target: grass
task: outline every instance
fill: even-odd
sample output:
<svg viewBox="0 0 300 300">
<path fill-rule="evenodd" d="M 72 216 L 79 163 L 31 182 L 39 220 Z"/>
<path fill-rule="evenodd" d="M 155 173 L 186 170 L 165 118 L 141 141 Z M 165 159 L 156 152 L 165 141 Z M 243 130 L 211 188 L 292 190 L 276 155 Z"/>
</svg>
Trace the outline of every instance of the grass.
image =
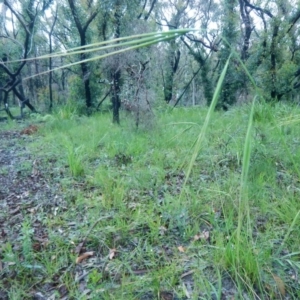
<svg viewBox="0 0 300 300">
<path fill-rule="evenodd" d="M 299 166 L 300 160 L 299 141 L 299 108 L 282 104 L 270 105 L 257 102 L 249 122 L 250 105 L 234 108 L 226 113 L 210 111 L 210 121 L 199 143 L 199 135 L 208 111 L 206 108 L 179 108 L 172 111 L 157 112 L 156 126 L 150 130 L 135 130 L 125 118 L 121 126 L 112 125 L 108 115 L 100 114 L 88 118 L 60 112 L 47 120 L 42 126 L 37 137 L 28 145 L 34 156 L 43 160 L 43 168 L 49 170 L 49 182 L 59 182 L 64 203 L 48 211 L 39 207 L 35 213 L 28 214 L 21 225 L 20 250 L 11 243 L 1 246 L 2 251 L 1 258 L 6 264 L 1 272 L 9 278 L 0 284 L 0 289 L 6 289 L 10 299 L 33 299 L 28 295 L 34 290 L 44 292 L 48 283 L 52 286 L 50 294 L 57 294 L 55 300 L 67 293 L 70 299 L 163 299 L 169 295 L 176 299 L 299 299 L 299 251 L 300 237 Z M 32 228 L 39 219 L 49 239 L 39 250 L 35 249 Z M 93 251 L 93 255 L 80 263 L 74 264 L 79 255 L 75 249 L 84 242 L 81 252 Z"/>
</svg>

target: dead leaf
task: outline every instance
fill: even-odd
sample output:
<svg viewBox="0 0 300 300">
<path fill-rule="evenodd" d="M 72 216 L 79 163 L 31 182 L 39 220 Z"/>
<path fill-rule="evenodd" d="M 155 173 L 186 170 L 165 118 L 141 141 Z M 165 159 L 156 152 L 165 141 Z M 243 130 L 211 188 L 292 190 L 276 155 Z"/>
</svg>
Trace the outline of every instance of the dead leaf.
<svg viewBox="0 0 300 300">
<path fill-rule="evenodd" d="M 89 257 L 93 256 L 94 255 L 94 251 L 89 251 L 91 252 L 86 252 L 84 253 L 76 259 L 76 264 L 82 263 L 81 262 Z"/>
<path fill-rule="evenodd" d="M 65 284 L 61 284 L 58 288 L 58 292 L 59 292 L 61 298 L 60 299 L 65 296 L 68 295 L 68 289 L 66 285 Z"/>
<path fill-rule="evenodd" d="M 32 207 L 34 208 L 29 208 L 28 211 L 32 214 L 36 214 L 37 211 L 37 207 Z"/>
<path fill-rule="evenodd" d="M 194 241 L 197 241 L 202 239 L 203 240 L 208 240 L 210 238 L 210 234 L 209 231 L 203 231 L 202 233 L 198 234 L 197 233 L 194 237 Z"/>
<path fill-rule="evenodd" d="M 285 284 L 281 278 L 279 276 L 272 274 L 273 277 L 277 287 L 279 291 L 282 296 L 285 296 L 286 293 L 285 288 Z"/>
<path fill-rule="evenodd" d="M 32 247 L 34 251 L 39 252 L 43 249 L 42 248 L 41 243 L 37 242 L 35 243 L 33 243 Z"/>
<path fill-rule="evenodd" d="M 167 228 L 163 226 L 160 226 L 159 229 L 160 236 L 161 234 L 162 236 L 165 235 L 166 231 L 167 233 Z"/>
<path fill-rule="evenodd" d="M 22 198 L 26 198 L 29 197 L 30 193 L 29 191 L 24 191 L 21 196 Z"/>
<path fill-rule="evenodd" d="M 183 278 L 188 276 L 194 273 L 196 271 L 193 270 L 189 270 L 191 271 L 188 271 L 182 274 L 180 278 L 183 279 Z"/>
<path fill-rule="evenodd" d="M 15 215 L 19 213 L 20 211 L 20 206 L 17 206 L 15 209 L 10 211 L 10 213 L 11 215 Z"/>
<path fill-rule="evenodd" d="M 81 252 L 84 245 L 84 243 L 82 242 L 80 243 L 76 246 L 75 251 L 76 254 L 80 254 L 80 252 Z"/>
<path fill-rule="evenodd" d="M 183 246 L 180 246 L 176 248 L 180 251 L 178 252 L 184 253 L 185 252 L 185 248 Z"/>
<path fill-rule="evenodd" d="M 165 300 L 173 300 L 174 298 L 174 297 L 173 293 L 165 291 L 161 291 L 160 294 L 160 299 Z"/>
<path fill-rule="evenodd" d="M 134 210 L 142 204 L 134 202 L 129 202 L 131 203 L 128 203 L 128 208 Z"/>
<path fill-rule="evenodd" d="M 117 251 L 114 247 L 113 249 L 110 249 L 109 254 L 109 259 L 112 260 L 115 256 Z"/>
<path fill-rule="evenodd" d="M 1 237 L 3 238 L 7 236 L 6 230 L 5 232 L 3 228 L 1 230 Z"/>
<path fill-rule="evenodd" d="M 197 241 L 201 239 L 201 234 L 196 234 L 193 239 L 195 241 Z"/>
<path fill-rule="evenodd" d="M 25 135 L 31 135 L 38 131 L 38 127 L 35 125 L 31 125 L 21 131 L 20 134 Z"/>
<path fill-rule="evenodd" d="M 182 287 L 185 294 L 188 299 L 192 298 L 191 297 L 191 296 L 185 284 L 183 283 L 182 282 Z"/>
<path fill-rule="evenodd" d="M 33 298 L 36 299 L 42 299 L 40 300 L 46 299 L 46 298 L 43 293 L 39 292 L 35 293 Z"/>
</svg>

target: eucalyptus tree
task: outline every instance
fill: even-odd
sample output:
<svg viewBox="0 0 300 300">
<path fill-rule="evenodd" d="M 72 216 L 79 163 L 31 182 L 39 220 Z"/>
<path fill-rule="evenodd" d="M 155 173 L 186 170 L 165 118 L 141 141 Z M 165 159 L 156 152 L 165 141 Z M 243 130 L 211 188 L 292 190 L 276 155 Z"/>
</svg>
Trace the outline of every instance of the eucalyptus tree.
<svg viewBox="0 0 300 300">
<path fill-rule="evenodd" d="M 283 1 L 279 0 L 265 1 L 233 0 L 224 0 L 214 7 L 214 1 L 208 1 L 209 13 L 204 14 L 200 21 L 202 32 L 185 37 L 184 41 L 190 52 L 202 68 L 200 74 L 202 78 L 204 94 L 209 100 L 211 88 L 210 84 L 214 83 L 222 70 L 229 55 L 233 53 L 233 59 L 225 78 L 218 106 L 226 109 L 240 99 L 246 100 L 251 89 L 249 81 L 243 71 L 240 61 L 244 63 L 256 81 L 257 86 L 262 88 L 262 92 L 266 99 L 274 100 L 287 99 L 297 94 L 296 90 L 300 87 L 300 67 L 299 42 L 298 38 L 299 34 L 300 4 L 296 1 Z M 213 34 L 213 44 L 205 36 L 211 32 L 210 28 L 218 28 Z M 211 20 L 209 27 L 205 27 L 205 20 Z M 219 71 L 214 73 L 216 66 Z"/>
<path fill-rule="evenodd" d="M 191 0 L 184 1 L 176 0 L 171 2 L 167 1 L 162 1 L 160 4 L 160 8 L 158 11 L 158 17 L 157 22 L 162 28 L 163 31 L 165 27 L 168 29 L 177 29 L 186 25 L 185 22 L 188 18 L 188 12 L 191 8 L 193 1 Z M 164 99 L 166 103 L 170 102 L 174 96 L 173 94 L 174 84 L 174 78 L 178 69 L 180 61 L 181 53 L 180 48 L 179 41 L 175 40 L 170 40 L 167 45 L 169 46 L 165 50 L 165 56 L 166 63 L 162 69 L 163 86 L 164 94 Z"/>
<path fill-rule="evenodd" d="M 44 29 L 46 32 L 48 38 L 49 48 L 49 53 L 50 55 L 48 59 L 48 67 L 50 71 L 53 69 L 53 58 L 51 55 L 53 52 L 53 35 L 55 26 L 57 22 L 58 16 L 58 8 L 57 4 L 56 4 L 51 11 L 51 12 L 50 16 L 45 18 L 44 23 Z M 53 106 L 53 72 L 49 72 L 48 76 L 48 80 L 49 100 L 49 107 L 50 111 L 52 110 Z"/>
<path fill-rule="evenodd" d="M 237 50 L 237 45 L 239 37 L 239 24 L 238 1 L 236 0 L 223 0 L 223 11 L 221 27 L 222 29 L 221 33 L 222 41 L 220 45 L 219 58 L 219 74 L 221 74 L 225 64 L 231 54 L 233 50 Z M 223 108 L 223 109 L 227 110 L 229 106 L 235 103 L 237 98 L 236 91 L 241 87 L 240 76 L 236 63 L 231 63 L 226 74 L 218 106 Z"/>
<path fill-rule="evenodd" d="M 10 118 L 14 118 L 9 109 L 8 97 L 11 92 L 19 99 L 21 108 L 21 117 L 23 114 L 23 109 L 26 105 L 34 112 L 36 111 L 25 94 L 22 79 L 24 68 L 26 64 L 26 60 L 32 53 L 32 46 L 35 27 L 39 16 L 44 13 L 53 0 L 38 0 L 16 1 L 4 0 L 3 3 L 2 25 L 1 40 L 1 54 L 0 69 L 2 74 L 1 77 L 4 78 L 4 84 L 0 87 L 4 94 L 3 98 L 5 110 Z M 14 61 L 13 63 L 9 63 L 9 61 Z"/>
<path fill-rule="evenodd" d="M 107 40 L 111 37 L 116 38 L 148 32 L 152 26 L 145 26 L 150 19 L 155 7 L 157 0 L 146 1 L 134 0 L 114 0 L 112 1 L 103 1 L 101 5 L 102 13 L 105 17 L 100 20 L 98 25 L 99 31 L 103 40 Z M 124 83 L 129 74 L 128 71 L 134 63 L 134 56 L 137 63 L 145 63 L 148 59 L 141 53 L 145 53 L 141 50 L 131 52 L 131 54 L 119 54 L 105 60 L 101 65 L 103 75 L 110 86 L 110 93 L 113 115 L 113 123 L 120 123 L 119 111 L 121 104 L 121 95 L 124 94 Z M 114 50 L 118 50 L 118 45 L 117 43 Z"/>
<path fill-rule="evenodd" d="M 251 53 L 253 57 L 249 57 L 250 62 L 249 67 L 253 69 L 256 68 L 256 76 L 258 85 L 264 88 L 266 98 L 272 100 L 281 100 L 289 95 L 293 95 L 300 86 L 298 79 L 300 73 L 299 62 L 299 43 L 298 39 L 299 33 L 300 5 L 299 1 L 284 1 L 280 0 L 266 1 L 257 1 L 251 2 L 247 0 L 243 0 L 243 6 L 255 16 L 256 22 L 262 29 L 256 27 L 252 19 L 252 27 L 256 34 L 256 36 L 252 41 L 253 44 Z"/>
<path fill-rule="evenodd" d="M 79 3 L 74 0 L 68 0 L 68 2 L 71 13 L 73 19 L 79 35 L 80 46 L 85 46 L 91 42 L 91 32 L 88 32 L 89 27 L 95 19 L 99 12 L 100 3 L 97 1 L 82 1 Z M 86 61 L 87 57 L 86 53 L 82 52 L 80 55 L 80 60 L 82 61 L 80 65 L 81 69 L 83 83 L 84 85 L 85 99 L 86 107 L 91 109 L 93 102 L 90 85 L 90 79 L 91 71 L 89 66 Z"/>
<path fill-rule="evenodd" d="M 199 73 L 195 74 L 196 78 L 200 75 L 205 98 L 210 102 L 213 87 L 229 55 L 233 53 L 233 58 L 224 81 L 218 107 L 227 109 L 238 100 L 246 101 L 251 90 L 250 81 L 244 73 L 240 63 L 242 61 L 255 79 L 257 86 L 262 88 L 262 93 L 266 98 L 271 100 L 290 99 L 290 96 L 297 95 L 297 90 L 300 86 L 299 49 L 300 49 L 298 37 L 299 33 L 300 4 L 296 1 L 283 1 L 277 0 L 267 1 L 225 0 L 218 2 L 212 1 L 199 1 L 197 7 L 201 7 L 198 16 L 200 20 L 193 26 L 201 29 L 199 33 L 188 34 L 182 39 L 190 53 L 199 64 Z"/>
<path fill-rule="evenodd" d="M 217 53 L 219 50 L 219 45 L 221 41 L 221 30 L 218 21 L 222 16 L 218 1 L 212 0 L 208 1 L 204 0 L 200 0 L 193 3 L 193 8 L 194 12 L 192 16 L 189 16 L 189 26 L 199 29 L 198 31 L 188 34 L 181 38 L 181 39 L 191 55 L 198 65 L 198 70 L 196 70 L 190 75 L 191 79 L 188 83 L 189 85 L 197 79 L 200 83 L 200 87 L 197 88 L 203 91 L 204 101 L 209 105 L 211 102 L 213 95 L 214 84 L 216 83 L 217 79 L 214 71 L 218 65 Z M 176 103 L 180 101 L 181 95 L 180 95 Z M 192 15 L 190 11 L 188 15 Z"/>
</svg>

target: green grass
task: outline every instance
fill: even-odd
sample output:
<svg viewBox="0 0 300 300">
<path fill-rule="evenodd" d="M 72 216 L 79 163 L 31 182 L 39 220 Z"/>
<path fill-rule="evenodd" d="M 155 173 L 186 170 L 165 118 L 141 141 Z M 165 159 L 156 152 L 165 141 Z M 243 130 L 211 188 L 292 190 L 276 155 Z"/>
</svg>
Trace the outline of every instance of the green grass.
<svg viewBox="0 0 300 300">
<path fill-rule="evenodd" d="M 297 275 L 300 270 L 299 257 L 300 231 L 299 172 L 300 156 L 299 145 L 300 141 L 299 108 L 282 104 L 270 105 L 256 102 L 253 112 L 253 124 L 249 123 L 250 104 L 235 108 L 225 113 L 210 110 L 210 120 L 199 140 L 199 135 L 208 112 L 207 108 L 180 108 L 165 112 L 156 112 L 157 117 L 156 124 L 151 130 L 134 130 L 130 122 L 123 118 L 121 126 L 112 125 L 108 115 L 101 114 L 86 118 L 59 112 L 43 124 L 35 141 L 28 145 L 34 156 L 39 157 L 52 174 L 51 181 L 60 182 L 62 194 L 66 203 L 47 213 L 40 209 L 36 213 L 50 239 L 41 251 L 29 251 L 33 247 L 32 236 L 33 220 L 37 216 L 29 215 L 21 225 L 20 250 L 8 244 L 2 247 L 2 259 L 11 263 L 4 271 L 6 275 L 14 274 L 5 285 L 11 299 L 32 299 L 27 295 L 33 290 L 43 290 L 46 283 L 53 284 L 53 291 L 61 295 L 64 288 L 72 299 L 163 299 L 164 293 L 171 293 L 180 299 L 223 299 L 222 291 L 231 290 L 235 299 L 269 299 L 300 299 L 300 285 Z M 84 251 L 94 251 L 94 255 L 76 266 L 76 247 L 85 240 Z M 116 249 L 114 257 L 109 257 L 110 249 Z M 85 272 L 82 282 L 77 280 Z"/>
</svg>

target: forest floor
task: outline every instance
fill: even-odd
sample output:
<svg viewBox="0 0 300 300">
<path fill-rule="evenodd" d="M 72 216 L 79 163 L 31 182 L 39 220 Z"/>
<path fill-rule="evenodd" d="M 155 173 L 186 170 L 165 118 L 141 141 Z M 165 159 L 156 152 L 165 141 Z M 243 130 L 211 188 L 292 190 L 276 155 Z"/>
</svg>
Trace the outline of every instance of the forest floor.
<svg viewBox="0 0 300 300">
<path fill-rule="evenodd" d="M 21 292 L 23 288 L 21 281 L 26 281 L 27 277 L 26 271 L 23 276 L 19 273 L 25 270 L 29 271 L 29 276 L 37 276 L 38 282 L 41 275 L 39 267 L 32 262 L 25 265 L 14 256 L 26 251 L 24 247 L 29 247 L 28 252 L 35 251 L 39 252 L 46 246 L 48 239 L 47 229 L 42 221 L 44 214 L 52 214 L 58 206 L 63 205 L 63 199 L 59 184 L 52 181 L 49 177 L 49 169 L 38 162 L 43 158 L 35 156 L 28 150 L 27 146 L 36 138 L 20 129 L 15 128 L 10 130 L 0 131 L 0 239 L 2 258 L 0 262 L 1 283 L 0 292 L 0 299 L 25 299 Z M 53 283 L 50 278 L 49 281 L 44 287 L 39 286 L 37 289 L 34 285 L 31 289 L 24 291 L 27 295 L 28 299 L 51 299 L 50 295 L 53 294 Z M 25 232 L 26 222 L 30 222 L 30 228 Z M 9 271 L 9 266 L 15 266 L 14 271 Z M 20 280 L 19 284 L 15 284 L 15 279 Z M 11 257 L 6 262 L 5 257 Z M 29 253 L 24 255 L 33 255 Z"/>
<path fill-rule="evenodd" d="M 282 139 L 271 139 L 270 128 L 258 123 L 254 133 L 259 142 L 253 146 L 249 193 L 251 204 L 252 239 L 246 244 L 243 233 L 239 241 L 235 240 L 238 215 L 237 202 L 241 170 L 240 158 L 243 146 L 243 136 L 239 127 L 235 132 L 227 122 L 228 135 L 224 134 L 224 121 L 232 119 L 230 115 L 219 121 L 209 134 L 212 144 L 205 149 L 196 163 L 195 170 L 182 195 L 185 177 L 183 162 L 191 156 L 191 148 L 199 127 L 184 122 L 204 119 L 198 113 L 182 112 L 164 121 L 167 125 L 137 134 L 129 124 L 119 128 L 110 124 L 106 117 L 101 116 L 93 120 L 86 118 L 56 119 L 52 122 L 8 125 L 0 133 L 0 299 L 138 299 L 142 300 L 159 299 L 179 300 L 194 299 L 299 299 L 300 278 L 299 219 L 299 179 L 287 157 L 287 149 L 279 150 Z M 290 126 L 282 132 L 289 139 L 296 166 L 300 165 L 298 158 L 298 130 Z M 280 111 L 283 120 L 291 116 L 291 112 L 284 114 Z M 242 253 L 238 252 L 239 262 L 235 258 L 237 245 Z M 246 232 L 248 225 L 244 222 L 242 232 Z"/>
</svg>

